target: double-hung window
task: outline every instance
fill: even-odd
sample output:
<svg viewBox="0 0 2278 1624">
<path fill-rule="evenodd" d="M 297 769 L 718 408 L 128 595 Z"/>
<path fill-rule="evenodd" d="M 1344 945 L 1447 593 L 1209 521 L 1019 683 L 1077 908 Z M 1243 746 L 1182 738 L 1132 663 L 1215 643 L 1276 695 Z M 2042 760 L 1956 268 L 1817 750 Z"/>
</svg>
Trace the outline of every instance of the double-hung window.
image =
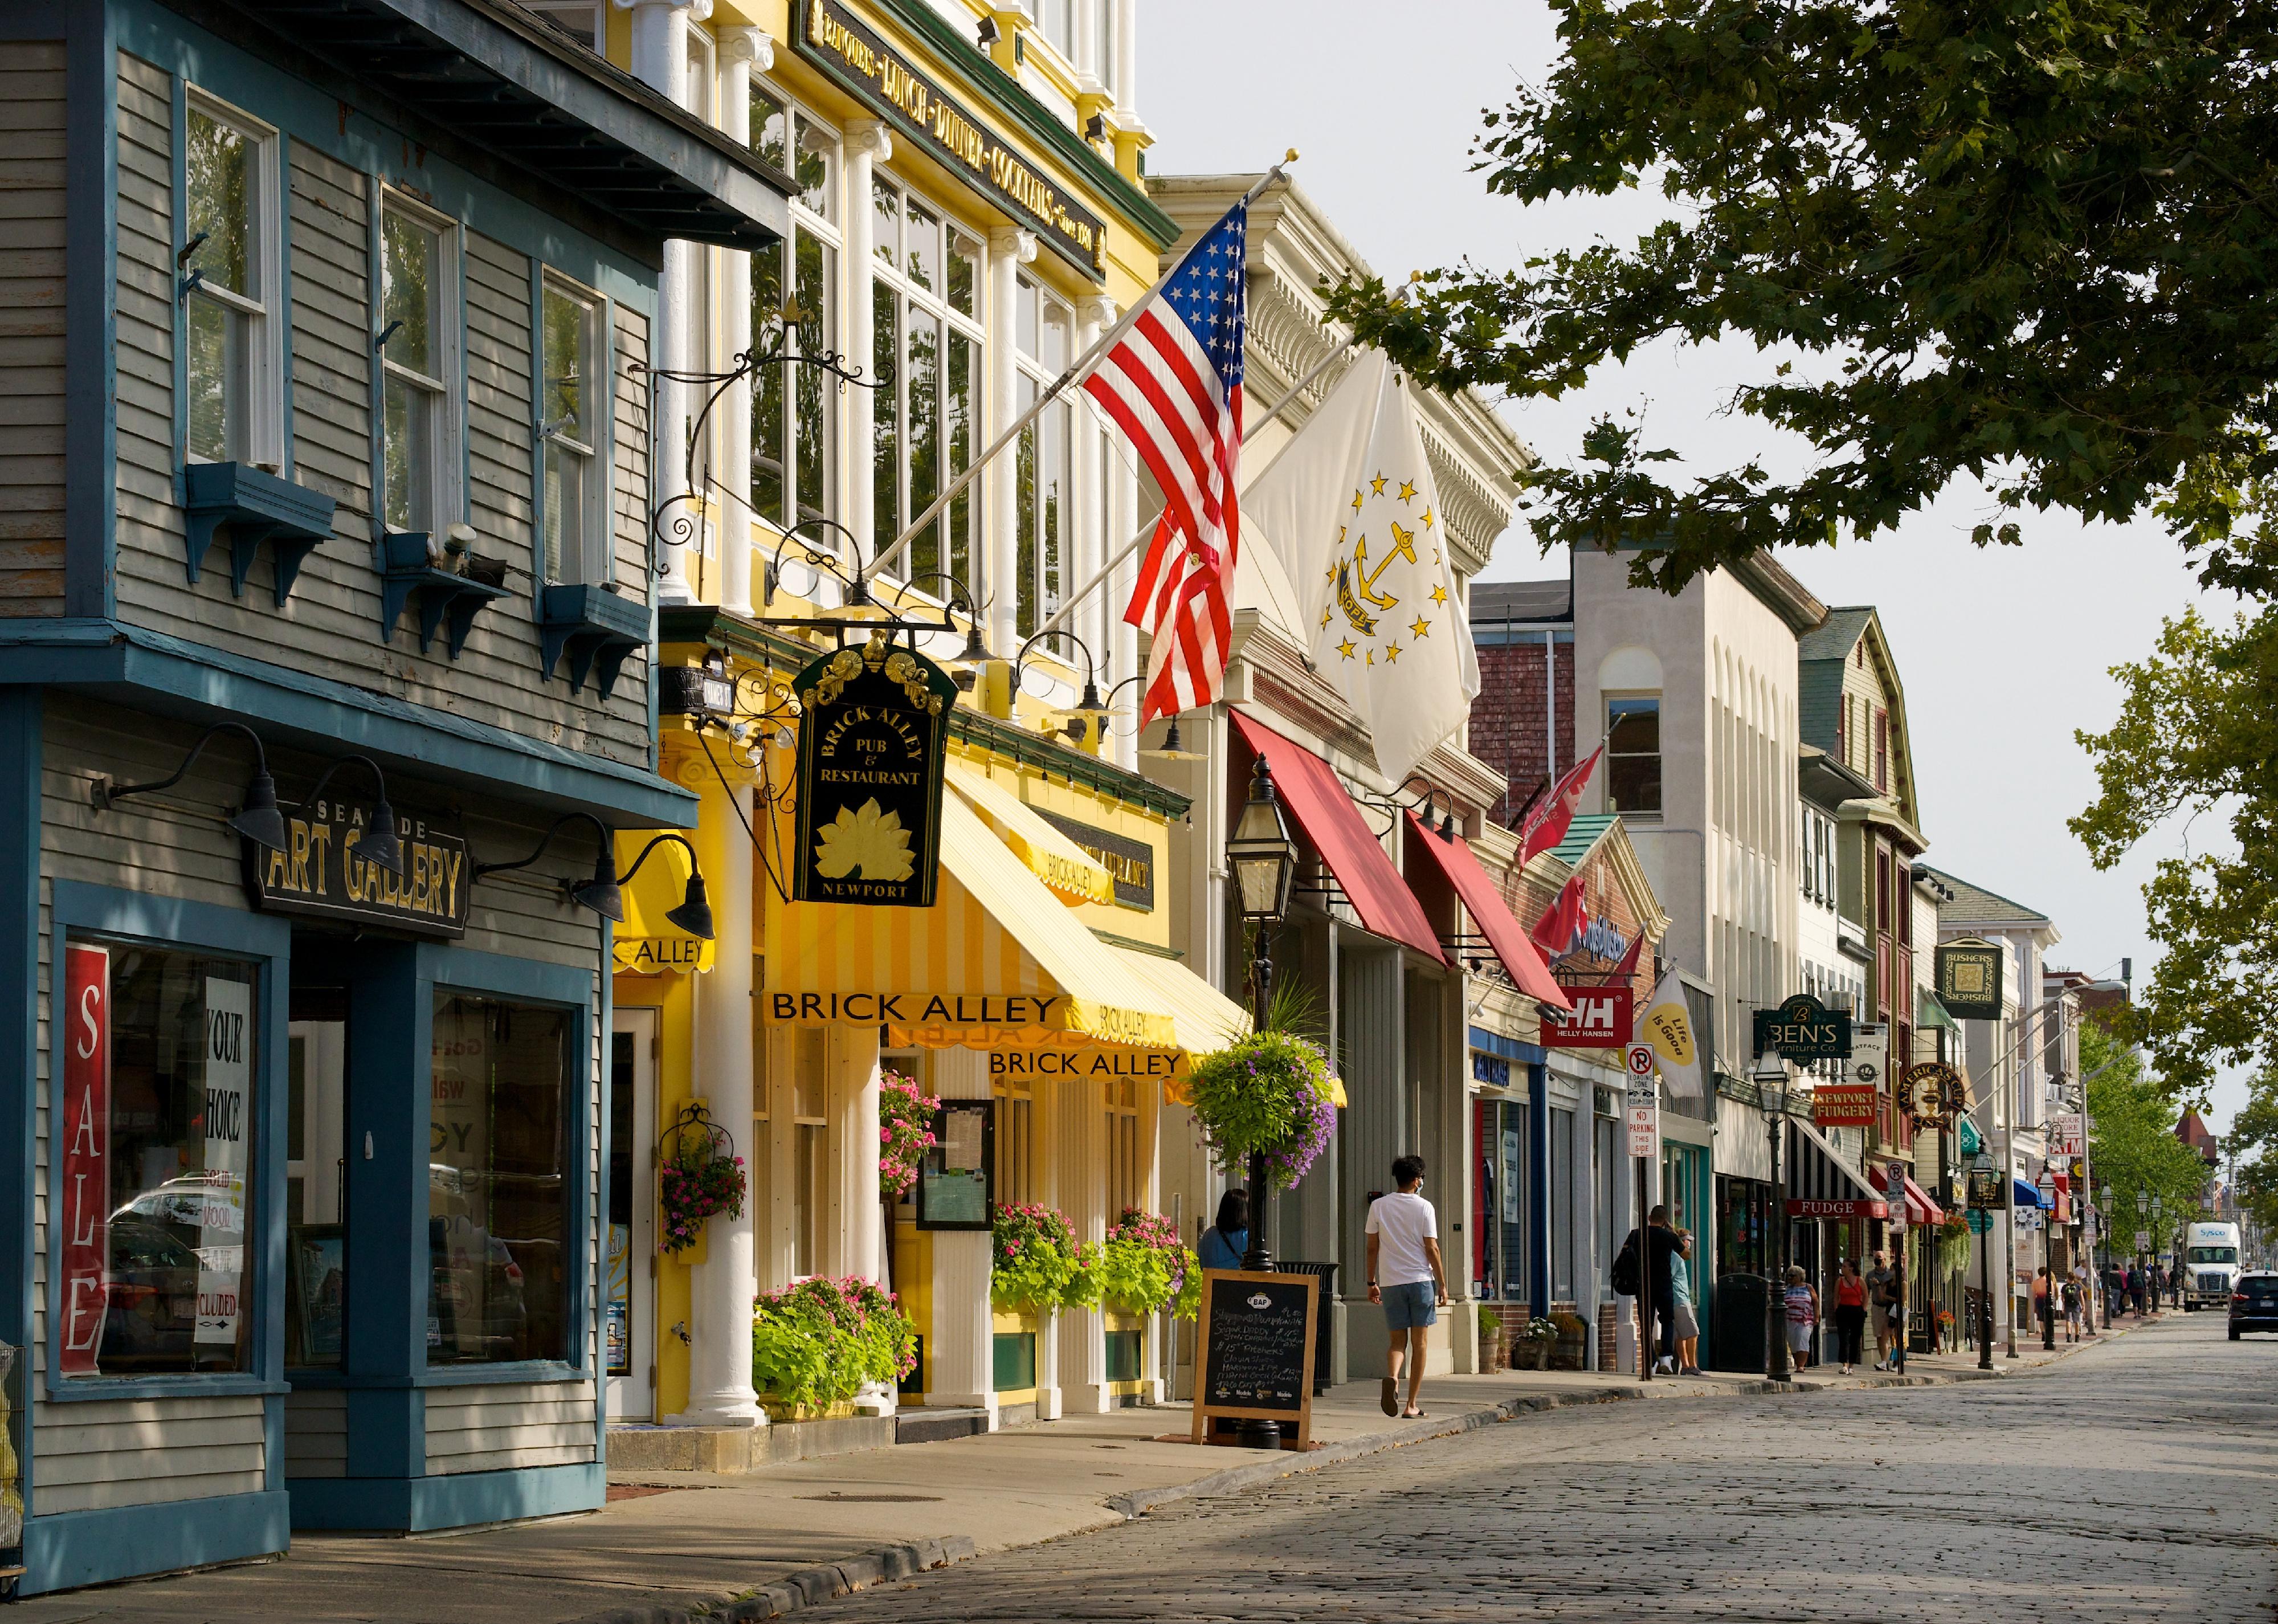
<svg viewBox="0 0 2278 1624">
<path fill-rule="evenodd" d="M 933 207 L 882 177 L 875 180 L 872 202 L 876 263 L 871 267 L 874 330 L 874 527 L 876 548 L 882 550 L 933 502 L 948 479 L 966 469 L 975 452 L 982 331 L 979 318 L 980 241 Z M 977 593 L 972 562 L 977 551 L 978 502 L 968 487 L 913 544 L 896 571 L 921 589 L 946 595 L 943 575 Z"/>
<path fill-rule="evenodd" d="M 1024 639 L 1059 609 L 1067 588 L 1074 528 L 1072 451 L 1075 424 L 1074 402 L 1065 395 L 1051 403 L 1021 437 L 1016 451 L 1017 628 Z M 1074 317 L 1070 309 L 1024 276 L 1019 278 L 1013 318 L 1017 349 L 1016 415 L 1031 410 L 1044 387 L 1066 368 L 1071 356 Z"/>
<path fill-rule="evenodd" d="M 753 148 L 765 161 L 792 175 L 799 187 L 791 198 L 790 228 L 780 248 L 752 255 L 752 333 L 754 345 L 765 351 L 781 327 L 787 353 L 817 356 L 833 349 L 837 252 L 837 136 L 756 77 L 752 82 L 750 119 Z M 776 364 L 760 367 L 753 389 L 752 482 L 753 509 L 779 529 L 834 512 L 836 383 L 816 366 Z"/>
<path fill-rule="evenodd" d="M 543 375 L 539 427 L 543 453 L 542 578 L 547 583 L 608 582 L 612 574 L 607 453 L 611 405 L 608 371 L 600 359 L 607 352 L 602 302 L 594 295 L 548 275 L 542 287 L 541 352 Z"/>
<path fill-rule="evenodd" d="M 1658 816 L 1662 810 L 1662 779 L 1660 742 L 1660 700 L 1658 696 L 1610 697 L 1607 700 L 1607 779 L 1608 809 L 1618 813 Z"/>
<path fill-rule="evenodd" d="M 280 321 L 274 318 L 279 285 L 275 131 L 195 92 L 186 112 L 184 165 L 187 238 L 183 252 L 187 356 L 187 450 L 192 461 L 248 462 L 277 470 L 282 460 Z"/>
<path fill-rule="evenodd" d="M 456 231 L 391 196 L 381 212 L 381 291 L 378 346 L 381 366 L 381 517 L 391 532 L 440 534 L 458 517 L 457 401 L 459 301 Z"/>
</svg>

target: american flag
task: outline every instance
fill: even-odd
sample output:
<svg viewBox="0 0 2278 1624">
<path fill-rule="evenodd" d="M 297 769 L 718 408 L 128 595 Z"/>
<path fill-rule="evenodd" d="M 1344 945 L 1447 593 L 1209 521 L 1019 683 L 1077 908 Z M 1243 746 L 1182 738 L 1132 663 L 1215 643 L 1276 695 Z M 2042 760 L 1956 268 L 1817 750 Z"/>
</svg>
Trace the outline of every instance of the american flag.
<svg viewBox="0 0 2278 1624">
<path fill-rule="evenodd" d="M 1135 445 L 1165 496 L 1166 505 L 1123 617 L 1150 632 L 1152 642 L 1140 722 L 1209 703 L 1219 696 L 1226 666 L 1230 624 L 1228 596 L 1239 542 L 1236 480 L 1241 440 L 1245 303 L 1246 205 L 1239 203 L 1203 236 L 1083 386 Z"/>
</svg>

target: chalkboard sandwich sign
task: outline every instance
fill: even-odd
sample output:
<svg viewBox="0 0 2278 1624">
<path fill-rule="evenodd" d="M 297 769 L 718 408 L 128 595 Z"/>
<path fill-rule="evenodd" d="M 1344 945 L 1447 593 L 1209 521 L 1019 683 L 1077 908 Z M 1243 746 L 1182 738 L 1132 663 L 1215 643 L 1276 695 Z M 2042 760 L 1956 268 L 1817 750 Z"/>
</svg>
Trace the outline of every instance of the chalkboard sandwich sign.
<svg viewBox="0 0 2278 1624">
<path fill-rule="evenodd" d="M 1319 1330 L 1318 1279 L 1314 1275 L 1238 1271 L 1204 1272 L 1195 1367 L 1202 1373 L 1193 1409 L 1193 1442 L 1215 1441 L 1215 1419 L 1264 1420 L 1280 1422 L 1285 1449 L 1309 1450 L 1315 1340 Z"/>
</svg>

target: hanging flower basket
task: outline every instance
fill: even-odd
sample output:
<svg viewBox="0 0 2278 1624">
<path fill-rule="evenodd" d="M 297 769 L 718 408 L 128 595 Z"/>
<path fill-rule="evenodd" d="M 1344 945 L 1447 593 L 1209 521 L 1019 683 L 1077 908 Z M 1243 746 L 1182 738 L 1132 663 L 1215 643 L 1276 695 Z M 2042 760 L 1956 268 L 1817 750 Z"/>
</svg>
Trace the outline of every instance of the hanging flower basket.
<svg viewBox="0 0 2278 1624">
<path fill-rule="evenodd" d="M 1190 1106 L 1221 1168 L 1238 1176 L 1245 1172 L 1252 1151 L 1264 1152 L 1270 1188 L 1288 1189 L 1299 1182 L 1331 1139 L 1336 1125 L 1327 1068 L 1321 1046 L 1291 1032 L 1270 1030 L 1249 1034 L 1223 1049 L 1196 1058 L 1186 1082 Z"/>
<path fill-rule="evenodd" d="M 913 1078 L 889 1069 L 881 1075 L 879 1175 L 882 1198 L 888 1202 L 898 1201 L 914 1184 L 926 1153 L 937 1144 L 931 1126 L 940 1100 L 925 1093 Z"/>
<path fill-rule="evenodd" d="M 741 1215 L 746 1191 L 746 1169 L 726 1130 L 712 1121 L 702 1104 L 692 1103 L 684 1108 L 660 1144 L 659 1173 L 661 1250 L 669 1257 L 694 1245 L 710 1218 L 722 1214 L 733 1219 Z"/>
</svg>

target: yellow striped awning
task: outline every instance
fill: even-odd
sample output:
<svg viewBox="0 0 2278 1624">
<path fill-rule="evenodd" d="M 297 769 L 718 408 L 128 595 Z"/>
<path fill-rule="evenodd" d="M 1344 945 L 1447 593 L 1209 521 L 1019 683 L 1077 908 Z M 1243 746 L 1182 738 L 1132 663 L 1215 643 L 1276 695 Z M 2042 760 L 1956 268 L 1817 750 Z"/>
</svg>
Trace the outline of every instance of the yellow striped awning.
<svg viewBox="0 0 2278 1624">
<path fill-rule="evenodd" d="M 1071 907 L 1081 902 L 1113 903 L 1114 884 L 1109 870 L 1005 785 L 997 783 L 984 770 L 952 757 L 946 763 L 946 786 L 959 794 L 1038 879 Z"/>
<path fill-rule="evenodd" d="M 1179 1025 L 1167 1001 L 1127 972 L 1120 960 L 1072 915 L 959 795 L 942 801 L 941 878 L 934 907 L 923 909 L 786 902 L 770 890 L 764 897 L 762 1019 L 793 1024 L 886 1024 L 904 1041 L 931 1046 L 997 1047 L 1018 1038 L 1064 1033 L 1059 1041 L 1099 1041 L 1158 1048 L 1176 1047 Z"/>
</svg>

